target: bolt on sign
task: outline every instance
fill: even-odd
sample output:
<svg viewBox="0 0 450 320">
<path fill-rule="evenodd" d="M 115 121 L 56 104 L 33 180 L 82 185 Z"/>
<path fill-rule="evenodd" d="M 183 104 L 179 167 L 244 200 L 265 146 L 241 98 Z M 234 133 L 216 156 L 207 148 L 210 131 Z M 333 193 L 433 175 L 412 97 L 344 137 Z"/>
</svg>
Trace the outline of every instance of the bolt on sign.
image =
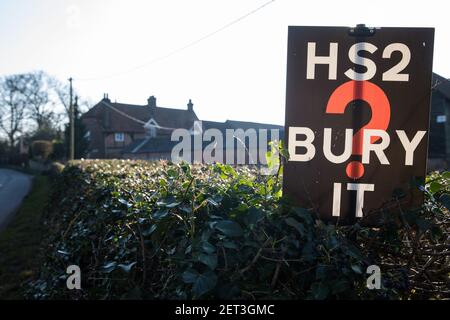
<svg viewBox="0 0 450 320">
<path fill-rule="evenodd" d="M 359 24 L 356 28 L 338 27 L 289 27 L 288 40 L 286 111 L 285 127 L 287 144 L 290 158 L 284 169 L 284 193 L 300 206 L 311 208 L 323 219 L 343 223 L 352 223 L 357 219 L 393 206 L 412 207 L 420 206 L 423 202 L 423 193 L 411 185 L 413 181 L 423 181 L 426 174 L 434 33 L 434 28 L 369 28 Z"/>
</svg>

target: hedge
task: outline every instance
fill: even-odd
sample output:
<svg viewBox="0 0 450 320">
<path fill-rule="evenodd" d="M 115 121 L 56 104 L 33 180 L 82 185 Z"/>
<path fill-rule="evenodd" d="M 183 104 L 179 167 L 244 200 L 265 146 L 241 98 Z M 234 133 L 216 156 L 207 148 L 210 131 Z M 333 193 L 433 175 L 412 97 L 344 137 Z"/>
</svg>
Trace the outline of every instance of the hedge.
<svg viewBox="0 0 450 320">
<path fill-rule="evenodd" d="M 381 217 L 381 228 L 365 227 L 363 220 L 351 226 L 327 224 L 316 218 L 312 210 L 294 207 L 281 195 L 282 175 L 261 176 L 255 168 L 244 167 L 234 168 L 224 165 L 195 165 L 117 160 L 105 161 L 92 161 L 71 162 L 55 181 L 45 220 L 48 236 L 42 244 L 42 266 L 38 278 L 27 287 L 31 299 L 429 299 L 450 297 L 449 292 L 449 173 L 429 177 L 425 192 L 428 198 L 424 207 L 409 211 L 399 207 L 387 209 Z M 66 268 L 73 264 L 80 266 L 82 273 L 82 290 L 66 289 Z M 382 283 L 380 290 L 369 290 L 366 285 L 370 264 L 381 267 Z"/>
</svg>

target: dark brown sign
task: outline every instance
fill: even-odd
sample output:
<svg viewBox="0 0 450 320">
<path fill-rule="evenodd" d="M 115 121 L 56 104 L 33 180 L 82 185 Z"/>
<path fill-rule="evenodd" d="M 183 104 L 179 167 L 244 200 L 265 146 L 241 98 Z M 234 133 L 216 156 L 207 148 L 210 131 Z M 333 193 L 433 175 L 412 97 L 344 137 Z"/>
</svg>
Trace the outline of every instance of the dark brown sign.
<svg viewBox="0 0 450 320">
<path fill-rule="evenodd" d="M 286 110 L 285 130 L 290 159 L 284 169 L 284 192 L 300 206 L 311 208 L 324 220 L 338 219 L 344 223 L 354 222 L 355 218 L 362 217 L 393 205 L 393 195 L 403 194 L 400 200 L 395 200 L 394 205 L 400 203 L 407 207 L 419 206 L 423 201 L 423 195 L 417 188 L 412 186 L 412 181 L 423 181 L 426 173 L 434 32 L 433 28 L 382 28 L 370 29 L 362 26 L 354 29 L 343 27 L 289 27 L 288 47 Z"/>
</svg>

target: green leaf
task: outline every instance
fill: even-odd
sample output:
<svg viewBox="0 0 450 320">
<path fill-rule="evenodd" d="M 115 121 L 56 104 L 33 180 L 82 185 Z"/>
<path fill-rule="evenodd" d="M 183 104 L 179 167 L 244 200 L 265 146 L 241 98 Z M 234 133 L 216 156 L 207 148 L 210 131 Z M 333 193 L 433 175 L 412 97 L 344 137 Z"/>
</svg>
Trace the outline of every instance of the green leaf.
<svg viewBox="0 0 450 320">
<path fill-rule="evenodd" d="M 264 217 L 262 210 L 257 208 L 251 207 L 248 211 L 247 215 L 244 218 L 244 222 L 248 225 L 254 225 Z"/>
<path fill-rule="evenodd" d="M 442 175 L 443 179 L 450 180 L 450 171 L 446 171 L 442 173 Z"/>
<path fill-rule="evenodd" d="M 238 249 L 238 247 L 236 243 L 230 241 L 227 241 L 223 242 L 223 247 L 230 249 Z"/>
<path fill-rule="evenodd" d="M 348 289 L 349 285 L 347 281 L 343 279 L 339 279 L 341 280 L 336 280 L 332 285 L 332 292 L 333 294 L 337 294 L 345 291 Z"/>
<path fill-rule="evenodd" d="M 124 272 L 128 273 L 132 270 L 130 269 L 138 262 L 133 262 L 129 264 L 118 264 L 118 268 L 119 266 Z"/>
<path fill-rule="evenodd" d="M 311 287 L 311 292 L 313 296 L 314 299 L 318 300 L 322 300 L 326 299 L 329 293 L 329 289 L 326 285 L 321 282 L 315 282 Z"/>
<path fill-rule="evenodd" d="M 450 194 L 445 193 L 440 196 L 439 200 L 449 211 L 450 209 Z"/>
<path fill-rule="evenodd" d="M 305 234 L 305 229 L 303 225 L 293 218 L 290 217 L 285 219 L 285 223 L 292 227 L 293 227 L 299 232 L 301 236 L 304 236 Z"/>
<path fill-rule="evenodd" d="M 351 269 L 355 272 L 359 274 L 362 274 L 363 273 L 361 267 L 358 265 L 351 265 Z"/>
<path fill-rule="evenodd" d="M 197 271 L 192 269 L 187 269 L 182 275 L 182 280 L 186 283 L 194 283 L 198 277 L 199 275 Z"/>
<path fill-rule="evenodd" d="M 197 271 L 192 269 L 188 269 L 182 274 L 182 278 L 185 283 L 192 283 L 193 285 L 192 290 L 195 296 L 199 297 L 211 290 L 216 286 L 217 281 L 217 277 L 215 273 L 211 271 L 208 271 L 202 274 L 198 273 Z"/>
<path fill-rule="evenodd" d="M 109 273 L 115 270 L 117 266 L 117 263 L 113 261 L 108 263 L 102 267 L 103 271 L 103 272 L 108 273 Z"/>
<path fill-rule="evenodd" d="M 311 214 L 307 209 L 303 208 L 295 207 L 297 208 L 293 208 L 293 210 L 298 217 L 302 219 L 305 223 L 309 224 L 313 224 L 314 222 L 314 220 Z"/>
<path fill-rule="evenodd" d="M 207 201 L 207 202 L 215 207 L 219 207 L 219 204 L 214 200 L 209 198 L 205 200 Z"/>
<path fill-rule="evenodd" d="M 207 254 L 203 254 L 203 253 L 198 256 L 198 260 L 202 263 L 206 265 L 212 270 L 214 270 L 217 266 L 217 264 L 218 260 L 217 255 Z"/>
<path fill-rule="evenodd" d="M 120 203 L 125 205 L 129 208 L 132 206 L 128 201 L 122 198 L 119 198 L 118 200 Z"/>
<path fill-rule="evenodd" d="M 201 248 L 205 253 L 210 254 L 214 253 L 216 250 L 215 246 L 206 241 L 202 241 L 201 244 Z"/>
<path fill-rule="evenodd" d="M 319 265 L 316 269 L 316 278 L 317 280 L 321 280 L 326 278 L 329 270 L 329 267 L 325 265 Z"/>
<path fill-rule="evenodd" d="M 199 297 L 212 290 L 216 285 L 217 281 L 217 277 L 215 273 L 211 271 L 207 271 L 206 273 L 200 274 L 194 283 L 192 289 L 193 293 L 198 297 Z"/>
<path fill-rule="evenodd" d="M 438 192 L 444 189 L 444 187 L 441 183 L 434 181 L 435 182 L 431 182 L 429 188 L 430 192 L 433 193 L 433 194 Z"/>
<path fill-rule="evenodd" d="M 347 247 L 347 250 L 345 250 L 345 254 L 356 259 L 361 261 L 362 260 L 364 259 L 364 256 L 358 248 L 353 245 L 349 244 Z"/>
<path fill-rule="evenodd" d="M 214 227 L 225 235 L 231 237 L 239 237 L 243 235 L 243 231 L 239 224 L 233 221 L 226 220 L 222 221 L 219 221 Z"/>
<path fill-rule="evenodd" d="M 302 250 L 302 258 L 306 261 L 312 261 L 316 257 L 315 246 L 314 242 L 310 241 L 304 245 L 304 246 Z"/>
<path fill-rule="evenodd" d="M 147 230 L 146 229 L 143 233 L 142 232 L 143 236 L 148 236 L 152 234 L 156 229 L 157 228 L 156 224 L 151 225 Z"/>
<path fill-rule="evenodd" d="M 159 220 L 165 217 L 169 214 L 169 211 L 167 210 L 160 210 L 156 211 L 153 215 L 153 218 L 157 220 Z"/>
<path fill-rule="evenodd" d="M 181 202 L 173 202 L 165 205 L 167 209 L 168 208 L 174 208 L 181 204 Z"/>
</svg>

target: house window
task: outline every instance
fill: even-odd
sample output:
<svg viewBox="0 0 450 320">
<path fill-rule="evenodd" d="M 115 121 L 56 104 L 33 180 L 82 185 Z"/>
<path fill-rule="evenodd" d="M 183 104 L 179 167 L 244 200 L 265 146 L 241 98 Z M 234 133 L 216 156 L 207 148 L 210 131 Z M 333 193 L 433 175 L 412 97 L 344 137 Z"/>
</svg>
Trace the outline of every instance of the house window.
<svg viewBox="0 0 450 320">
<path fill-rule="evenodd" d="M 149 131 L 149 136 L 152 137 L 156 137 L 156 127 L 150 127 L 148 133 Z"/>
<path fill-rule="evenodd" d="M 438 115 L 436 118 L 436 122 L 439 123 L 445 123 L 446 121 L 446 115 Z"/>
<path fill-rule="evenodd" d="M 115 142 L 124 142 L 124 133 L 115 133 Z"/>
<path fill-rule="evenodd" d="M 157 129 L 159 126 L 156 121 L 152 118 L 144 125 L 144 129 L 145 128 L 147 133 L 147 137 L 156 137 L 157 133 Z"/>
</svg>

